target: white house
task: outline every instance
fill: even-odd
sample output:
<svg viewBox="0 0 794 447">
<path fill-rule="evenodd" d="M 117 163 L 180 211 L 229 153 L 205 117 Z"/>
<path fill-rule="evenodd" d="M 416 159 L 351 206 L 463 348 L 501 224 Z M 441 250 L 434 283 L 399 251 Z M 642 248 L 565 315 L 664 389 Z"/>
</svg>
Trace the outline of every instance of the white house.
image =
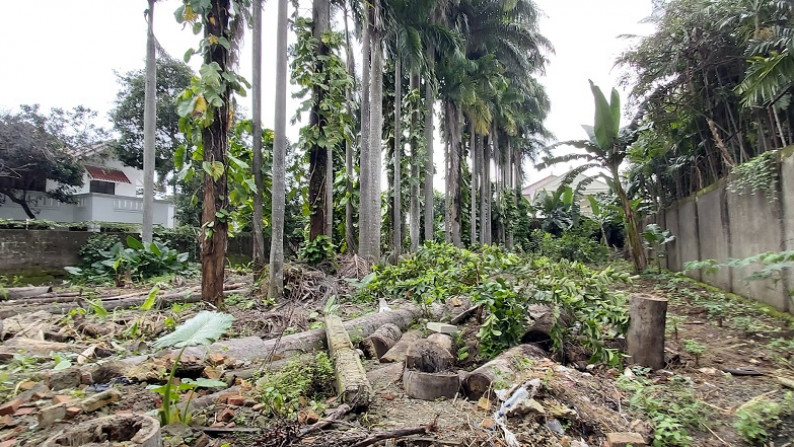
<svg viewBox="0 0 794 447">
<path fill-rule="evenodd" d="M 556 191 L 561 185 L 568 173 L 567 172 L 560 175 L 550 175 L 539 180 L 527 186 L 522 189 L 522 194 L 529 202 L 533 202 L 537 193 L 544 190 L 550 193 Z M 582 198 L 580 201 L 580 210 L 582 214 L 589 215 L 591 214 L 590 206 L 586 196 L 609 192 L 610 188 L 605 182 L 600 179 L 596 178 L 583 188 L 582 193 Z M 571 183 L 571 187 L 574 188 L 583 180 L 589 176 L 579 174 Z"/>
<path fill-rule="evenodd" d="M 103 143 L 91 147 L 81 149 L 72 154 L 80 159 L 85 169 L 82 187 L 76 188 L 74 195 L 75 203 L 62 203 L 46 196 L 42 192 L 56 188 L 56 183 L 50 180 L 40 182 L 40 190 L 28 193 L 32 198 L 29 203 L 39 219 L 57 222 L 107 222 L 141 224 L 143 211 L 143 170 L 132 167 L 124 166 L 117 157 L 109 144 Z M 173 228 L 175 224 L 175 207 L 171 201 L 156 199 L 154 203 L 154 224 Z M 0 218 L 24 220 L 28 218 L 22 207 L 6 199 L 0 208 Z"/>
</svg>

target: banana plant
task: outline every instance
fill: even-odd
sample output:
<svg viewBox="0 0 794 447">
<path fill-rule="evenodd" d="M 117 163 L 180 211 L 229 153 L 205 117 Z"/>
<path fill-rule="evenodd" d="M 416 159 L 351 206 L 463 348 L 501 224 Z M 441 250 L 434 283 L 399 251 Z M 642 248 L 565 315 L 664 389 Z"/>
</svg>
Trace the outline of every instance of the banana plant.
<svg viewBox="0 0 794 447">
<path fill-rule="evenodd" d="M 675 240 L 675 236 L 668 230 L 664 230 L 657 224 L 653 223 L 647 225 L 643 235 L 645 246 L 651 250 L 655 257 L 659 273 L 661 273 L 661 258 L 665 256 L 664 245 Z"/>
</svg>

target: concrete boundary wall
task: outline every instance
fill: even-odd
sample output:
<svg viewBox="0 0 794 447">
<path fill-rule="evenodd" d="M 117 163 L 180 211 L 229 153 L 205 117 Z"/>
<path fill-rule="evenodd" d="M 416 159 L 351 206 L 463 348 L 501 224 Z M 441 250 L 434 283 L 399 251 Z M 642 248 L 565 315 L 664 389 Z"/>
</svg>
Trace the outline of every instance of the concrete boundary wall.
<svg viewBox="0 0 794 447">
<path fill-rule="evenodd" d="M 754 192 L 749 190 L 734 193 L 728 188 L 730 179 L 723 179 L 691 196 L 680 200 L 657 216 L 657 221 L 675 235 L 676 239 L 667 249 L 667 269 L 681 271 L 687 261 L 713 259 L 723 262 L 730 258 L 739 259 L 770 251 L 794 250 L 794 158 L 791 154 L 793 147 L 783 151 L 779 165 L 781 181 L 777 185 L 777 200 L 769 200 L 763 191 Z M 781 281 L 767 280 L 747 281 L 748 276 L 762 268 L 758 265 L 739 268 L 723 268 L 714 273 L 697 271 L 687 272 L 688 276 L 723 289 L 767 304 L 781 311 L 794 313 L 794 301 L 788 292 L 794 288 L 794 276 L 790 268 L 785 270 Z"/>
</svg>

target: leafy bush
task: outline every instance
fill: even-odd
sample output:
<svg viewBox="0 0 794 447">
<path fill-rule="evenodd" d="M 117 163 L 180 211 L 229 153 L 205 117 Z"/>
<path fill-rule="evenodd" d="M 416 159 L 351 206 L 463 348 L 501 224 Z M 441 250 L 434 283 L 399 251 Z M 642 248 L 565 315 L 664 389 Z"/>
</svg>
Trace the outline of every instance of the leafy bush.
<svg viewBox="0 0 794 447">
<path fill-rule="evenodd" d="M 118 236 L 113 234 L 97 233 L 89 238 L 79 251 L 79 255 L 82 261 L 82 266 L 89 267 L 95 263 L 105 259 L 104 253 L 112 249 L 112 247 L 121 241 Z"/>
<path fill-rule="evenodd" d="M 265 373 L 256 383 L 263 402 L 274 416 L 290 416 L 299 409 L 301 398 L 311 401 L 325 399 L 333 388 L 334 369 L 332 363 L 326 352 L 320 352 L 313 356 L 305 356 L 289 360 L 285 366 L 277 371 Z"/>
<path fill-rule="evenodd" d="M 97 254 L 98 260 L 84 268 L 74 267 L 66 267 L 67 272 L 77 279 L 95 283 L 106 282 L 113 279 L 120 281 L 126 278 L 137 280 L 142 280 L 170 273 L 178 273 L 186 270 L 188 253 L 180 253 L 159 242 L 155 242 L 145 245 L 133 237 L 127 236 L 127 248 L 121 242 L 117 242 L 108 250 L 98 250 L 91 255 Z"/>
<path fill-rule="evenodd" d="M 567 232 L 558 237 L 549 233 L 545 233 L 541 230 L 533 230 L 532 239 L 536 241 L 535 251 L 538 255 L 547 257 L 552 260 L 557 261 L 564 259 L 595 265 L 604 263 L 608 260 L 609 254 L 609 250 L 606 246 L 589 236 L 584 236 L 580 234 Z"/>
<path fill-rule="evenodd" d="M 629 281 L 629 275 L 608 269 L 597 273 L 581 263 L 564 260 L 554 262 L 547 258 L 523 258 L 496 247 L 487 246 L 477 253 L 447 244 L 428 242 L 413 255 L 406 257 L 395 266 L 378 266 L 360 288 L 357 298 L 370 301 L 380 298 L 408 298 L 423 306 L 458 295 L 469 296 L 476 302 L 483 304 L 489 315 L 479 333 L 482 354 L 491 356 L 519 342 L 524 332 L 526 319 L 526 307 L 533 303 L 545 304 L 554 309 L 557 316 L 564 315 L 575 321 L 556 320 L 552 332 L 555 350 L 561 351 L 567 342 L 577 341 L 592 352 L 594 361 L 604 361 L 615 364 L 622 360 L 615 350 L 605 349 L 605 339 L 626 333 L 628 322 L 624 295 L 610 291 L 611 283 Z"/>
<path fill-rule="evenodd" d="M 773 429 L 781 424 L 781 416 L 785 416 L 794 412 L 794 396 L 791 392 L 787 392 L 785 396 L 783 405 L 775 401 L 767 399 L 761 399 L 749 402 L 741 407 L 736 413 L 736 419 L 733 426 L 746 441 L 751 442 L 764 442 L 769 436 L 768 430 Z"/>
<path fill-rule="evenodd" d="M 311 265 L 316 266 L 324 261 L 333 259 L 335 255 L 335 249 L 330 237 L 323 235 L 319 235 L 312 241 L 306 241 L 301 250 L 299 256 Z"/>
</svg>

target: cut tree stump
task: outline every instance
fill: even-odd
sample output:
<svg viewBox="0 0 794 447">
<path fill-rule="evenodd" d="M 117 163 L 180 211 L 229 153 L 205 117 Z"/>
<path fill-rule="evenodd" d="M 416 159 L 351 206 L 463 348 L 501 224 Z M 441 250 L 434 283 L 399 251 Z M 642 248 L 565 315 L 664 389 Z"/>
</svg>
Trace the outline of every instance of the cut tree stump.
<svg viewBox="0 0 794 447">
<path fill-rule="evenodd" d="M 428 336 L 427 340 L 434 343 L 440 347 L 445 350 L 454 358 L 456 357 L 457 353 L 457 347 L 452 337 L 448 335 L 439 333 L 435 333 Z"/>
<path fill-rule="evenodd" d="M 632 363 L 656 370 L 665 368 L 664 349 L 667 300 L 656 296 L 644 294 L 633 294 L 631 298 L 629 312 L 630 322 L 626 338 L 627 342 L 627 351 Z"/>
<path fill-rule="evenodd" d="M 464 392 L 469 399 L 476 400 L 480 398 L 491 390 L 494 382 L 498 376 L 502 380 L 511 383 L 517 372 L 520 366 L 519 361 L 525 359 L 538 359 L 545 358 L 547 355 L 543 350 L 534 345 L 528 344 L 516 346 L 506 351 L 487 363 L 469 373 L 463 380 L 463 386 Z"/>
<path fill-rule="evenodd" d="M 162 447 L 162 442 L 159 422 L 153 418 L 142 414 L 122 414 L 97 418 L 75 425 L 71 425 L 52 436 L 42 443 L 42 447 L 48 447 L 94 445 L 118 445 L 146 447 Z"/>
<path fill-rule="evenodd" d="M 0 290 L 0 297 L 4 296 L 4 299 L 11 300 L 35 297 L 49 293 L 53 290 L 51 286 L 35 286 L 33 287 L 13 287 Z"/>
<path fill-rule="evenodd" d="M 408 348 L 405 358 L 405 363 L 406 369 L 415 369 L 424 372 L 432 373 L 452 370 L 455 360 L 450 353 L 439 345 L 427 339 L 421 339 L 416 341 Z"/>
<path fill-rule="evenodd" d="M 431 401 L 440 397 L 453 398 L 458 392 L 460 388 L 460 379 L 457 373 L 451 372 L 430 373 L 409 369 L 405 369 L 403 373 L 403 387 L 407 395 L 414 398 Z"/>
<path fill-rule="evenodd" d="M 411 330 L 402 335 L 401 339 L 388 351 L 382 356 L 380 358 L 380 363 L 400 363 L 404 362 L 406 353 L 407 353 L 408 349 L 415 341 L 419 339 L 420 335 L 420 331 Z"/>
<path fill-rule="evenodd" d="M 402 335 L 400 328 L 392 323 L 387 323 L 380 327 L 373 333 L 361 341 L 360 346 L 365 354 L 369 358 L 380 359 L 388 350 L 398 342 Z"/>
<path fill-rule="evenodd" d="M 335 373 L 337 386 L 337 393 L 343 402 L 356 409 L 368 408 L 372 395 L 372 389 L 358 354 L 351 342 L 342 320 L 337 315 L 329 315 L 325 317 L 327 343 L 330 355 L 334 362 Z"/>
</svg>

